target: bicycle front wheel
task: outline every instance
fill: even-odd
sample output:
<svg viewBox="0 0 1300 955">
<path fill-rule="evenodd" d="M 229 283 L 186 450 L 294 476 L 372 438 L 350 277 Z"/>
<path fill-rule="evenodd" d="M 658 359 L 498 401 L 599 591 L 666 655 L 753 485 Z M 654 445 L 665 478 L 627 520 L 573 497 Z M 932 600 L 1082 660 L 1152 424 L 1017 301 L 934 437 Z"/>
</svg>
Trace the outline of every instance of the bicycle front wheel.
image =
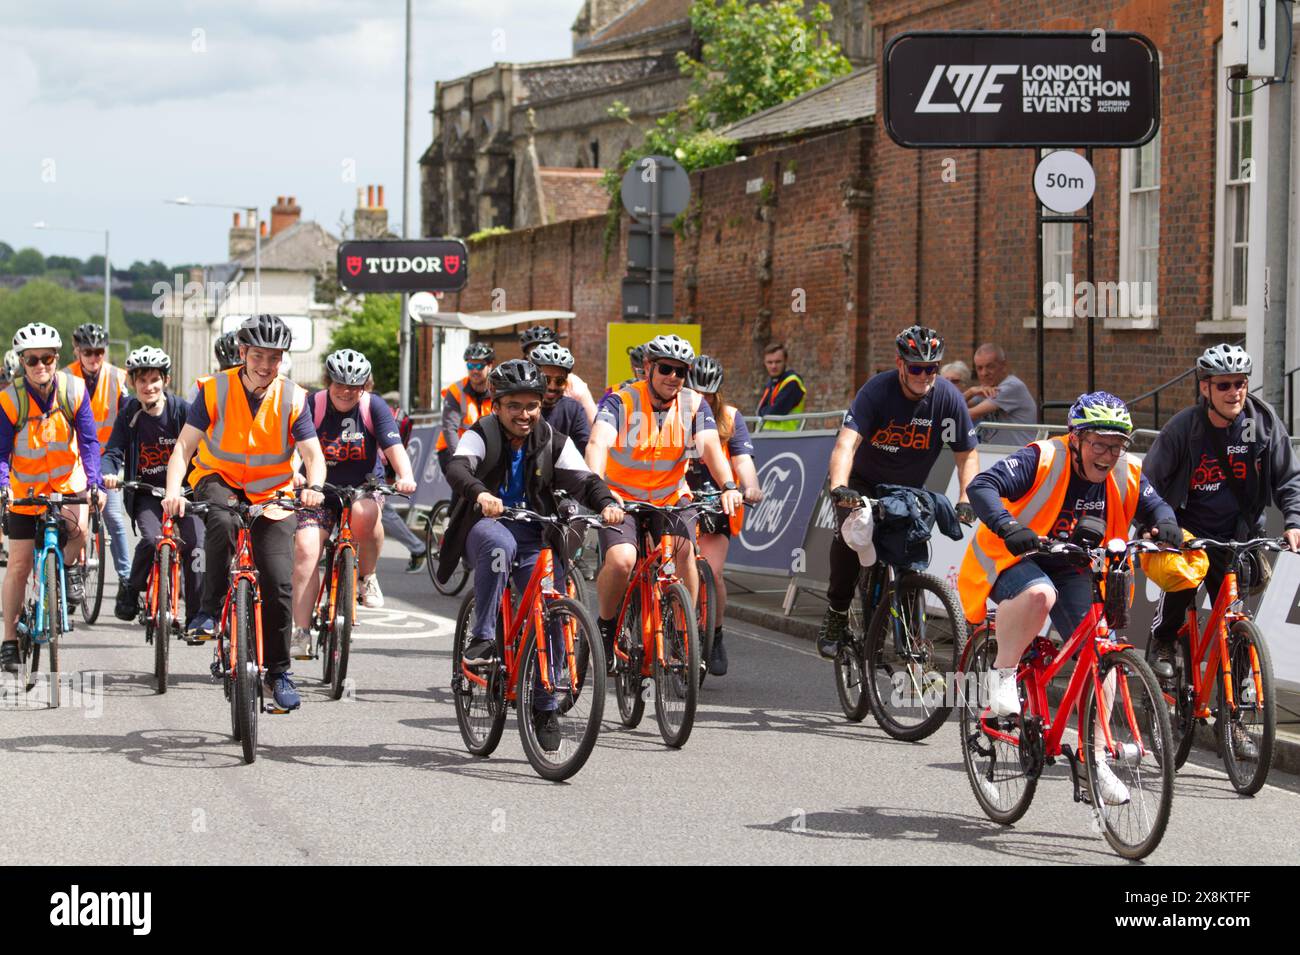
<svg viewBox="0 0 1300 955">
<path fill-rule="evenodd" d="M 1103 826 L 1105 838 L 1116 852 L 1127 859 L 1143 859 L 1159 845 L 1168 823 L 1173 795 L 1174 757 L 1169 718 L 1169 710 L 1154 674 L 1136 650 L 1129 648 L 1104 654 L 1098 664 L 1097 679 L 1089 679 L 1083 706 L 1084 734 L 1082 759 L 1086 762 L 1090 798 Z"/>
<path fill-rule="evenodd" d="M 507 712 L 504 667 L 499 658 L 489 664 L 477 667 L 476 674 L 486 679 L 487 686 L 483 686 L 465 674 L 462 664 L 464 647 L 471 641 L 470 630 L 474 615 L 475 599 L 472 590 L 463 599 L 457 618 L 452 655 L 452 690 L 458 725 L 467 750 L 474 756 L 487 757 L 495 750 L 502 736 Z"/>
<path fill-rule="evenodd" d="M 104 570 L 105 558 L 105 531 L 101 512 L 94 508 L 91 513 L 87 536 L 83 549 L 81 564 L 83 576 L 84 596 L 80 609 L 84 622 L 92 625 L 97 621 L 101 608 L 103 596 L 105 576 Z M 125 584 L 119 581 L 119 587 Z"/>
<path fill-rule="evenodd" d="M 532 632 L 525 643 L 516 694 L 519 729 L 524 751 L 535 771 L 546 780 L 559 781 L 572 777 L 585 764 L 594 746 L 603 714 L 606 684 L 605 658 L 602 640 L 593 617 L 586 607 L 567 597 L 544 601 L 543 634 Z M 551 688 L 548 692 L 541 679 L 542 664 L 539 644 L 546 649 L 545 673 Z"/>
<path fill-rule="evenodd" d="M 699 640 L 695 614 L 688 592 L 683 584 L 675 582 L 661 589 L 660 604 L 660 623 L 662 627 L 662 643 L 654 659 L 655 703 L 656 717 L 663 740 L 670 747 L 679 748 L 685 744 L 692 730 L 698 700 Z"/>
<path fill-rule="evenodd" d="M 256 659 L 255 643 L 256 637 L 252 585 L 247 579 L 240 579 L 237 585 L 234 612 L 236 622 L 232 630 L 232 639 L 235 645 L 234 662 L 234 695 L 238 728 L 238 738 L 241 743 L 245 762 L 251 764 L 256 759 L 258 712 L 260 708 L 260 676 Z"/>
<path fill-rule="evenodd" d="M 1174 666 L 1174 677 L 1171 685 L 1162 689 L 1162 694 L 1169 709 L 1169 713 L 1175 770 L 1179 769 L 1185 764 L 1193 744 L 1195 727 L 1191 651 L 1188 638 L 1180 634 L 1177 638 Z M 1145 658 L 1149 666 L 1154 655 L 1155 640 L 1149 638 Z"/>
<path fill-rule="evenodd" d="M 865 658 L 867 665 L 865 688 L 873 716 L 889 736 L 906 741 L 919 741 L 935 733 L 951 712 L 948 689 L 949 674 L 954 673 L 966 640 L 965 616 L 949 582 L 926 573 L 904 573 L 883 596 L 874 613 L 867 637 Z M 930 605 L 940 606 L 945 620 L 931 614 Z"/>
<path fill-rule="evenodd" d="M 615 695 L 622 725 L 628 728 L 634 728 L 640 724 L 644 714 L 645 700 L 641 692 L 643 676 L 643 622 L 639 587 L 634 587 L 627 598 L 616 636 L 617 651 L 626 659 L 619 659 L 614 673 Z"/>
<path fill-rule="evenodd" d="M 708 665 L 712 658 L 715 628 L 717 624 L 717 583 L 711 567 L 705 558 L 697 557 L 698 586 L 696 604 L 696 620 L 701 649 L 699 673 L 699 684 L 701 688 L 708 672 Z"/>
<path fill-rule="evenodd" d="M 1273 671 L 1269 648 L 1257 626 L 1251 621 L 1239 620 L 1232 625 L 1228 637 L 1228 661 L 1232 677 L 1234 708 L 1227 705 L 1222 662 L 1218 676 L 1219 705 L 1216 727 L 1227 773 L 1235 790 L 1242 795 L 1253 795 L 1264 785 L 1270 769 L 1275 745 L 1276 713 L 1274 702 Z"/>
<path fill-rule="evenodd" d="M 469 570 L 463 559 L 459 562 L 446 583 L 440 582 L 437 576 L 437 568 L 450 517 L 450 501 L 440 501 L 431 511 L 425 526 L 426 564 L 432 583 L 437 591 L 446 596 L 455 596 L 462 590 L 469 578 Z"/>
<path fill-rule="evenodd" d="M 157 581 L 153 622 L 153 635 L 155 655 L 155 675 L 158 694 L 167 693 L 169 648 L 172 638 L 172 577 L 173 555 L 171 546 L 162 546 L 159 551 L 157 566 Z"/>
<path fill-rule="evenodd" d="M 864 683 L 866 634 L 870 616 L 870 599 L 866 587 L 858 586 L 858 600 L 849 607 L 846 638 L 841 644 L 834 659 L 834 667 L 837 696 L 844 714 L 851 722 L 862 722 L 869 710 L 870 705 Z"/>
<path fill-rule="evenodd" d="M 340 700 L 345 689 L 356 598 L 355 584 L 356 580 L 355 553 L 349 548 L 344 548 L 336 561 L 337 581 L 334 604 L 331 608 L 332 618 L 329 622 L 329 661 L 326 666 L 330 676 L 330 695 L 333 700 Z"/>
<path fill-rule="evenodd" d="M 63 604 L 60 588 L 60 569 L 57 554 L 51 549 L 45 554 L 44 571 L 46 631 L 48 637 L 48 676 L 49 688 L 47 704 L 51 709 L 60 706 L 60 648 Z M 37 644 L 33 659 L 33 673 L 39 660 Z"/>
</svg>

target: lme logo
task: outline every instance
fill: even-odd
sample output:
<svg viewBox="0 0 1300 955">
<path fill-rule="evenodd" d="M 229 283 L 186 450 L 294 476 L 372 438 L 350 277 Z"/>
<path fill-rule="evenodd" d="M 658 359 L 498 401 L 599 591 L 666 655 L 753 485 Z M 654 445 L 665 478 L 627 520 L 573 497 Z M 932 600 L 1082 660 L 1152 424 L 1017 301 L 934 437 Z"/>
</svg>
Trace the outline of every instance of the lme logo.
<svg viewBox="0 0 1300 955">
<path fill-rule="evenodd" d="M 1019 68 L 1015 65 L 950 65 L 938 64 L 934 68 L 915 111 L 919 113 L 998 113 L 1003 104 L 999 102 L 989 102 L 987 98 L 1003 91 L 1005 85 L 999 81 L 1002 77 L 1015 74 Z M 956 101 L 944 102 L 935 102 L 933 98 L 940 81 L 945 78 Z"/>
</svg>

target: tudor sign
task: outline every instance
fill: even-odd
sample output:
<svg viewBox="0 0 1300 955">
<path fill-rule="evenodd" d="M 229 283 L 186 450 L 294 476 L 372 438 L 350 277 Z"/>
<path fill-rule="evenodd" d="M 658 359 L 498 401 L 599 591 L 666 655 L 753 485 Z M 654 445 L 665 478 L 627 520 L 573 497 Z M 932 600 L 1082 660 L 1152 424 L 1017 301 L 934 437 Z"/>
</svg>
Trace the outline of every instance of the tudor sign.
<svg viewBox="0 0 1300 955">
<path fill-rule="evenodd" d="M 338 249 L 337 271 L 341 287 L 352 292 L 387 292 L 458 291 L 466 285 L 468 278 L 468 252 L 463 242 L 452 239 L 424 239 L 420 240 L 372 240 L 343 242 Z"/>
</svg>

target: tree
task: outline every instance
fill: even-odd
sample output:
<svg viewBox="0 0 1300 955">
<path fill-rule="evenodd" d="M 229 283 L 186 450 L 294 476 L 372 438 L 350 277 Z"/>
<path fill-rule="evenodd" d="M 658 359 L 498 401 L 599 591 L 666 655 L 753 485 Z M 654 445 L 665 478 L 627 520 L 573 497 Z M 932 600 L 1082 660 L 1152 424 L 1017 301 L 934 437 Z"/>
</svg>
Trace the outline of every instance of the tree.
<svg viewBox="0 0 1300 955">
<path fill-rule="evenodd" d="M 399 382 L 399 353 L 398 338 L 400 322 L 401 297 L 397 295 L 372 295 L 367 295 L 359 311 L 335 330 L 330 343 L 331 350 L 347 348 L 362 352 L 371 362 L 375 383 L 375 391 L 380 393 L 397 389 Z"/>
<path fill-rule="evenodd" d="M 10 261 L 11 273 L 15 275 L 26 276 L 38 276 L 43 274 L 45 270 L 45 259 L 40 251 L 31 247 L 27 247 L 16 252 Z"/>
<path fill-rule="evenodd" d="M 44 279 L 33 279 L 17 289 L 0 289 L 0 342 L 11 342 L 15 331 L 23 325 L 34 322 L 49 324 L 59 332 L 63 342 L 62 359 L 64 363 L 71 361 L 72 331 L 77 325 L 87 322 L 101 323 L 103 319 L 103 295 L 97 292 L 76 292 Z M 116 339 L 128 326 L 120 301 L 113 297 L 110 301 L 110 321 Z M 131 345 L 159 344 L 155 337 L 131 332 Z M 116 353 L 119 346 L 114 346 L 113 360 L 120 362 L 124 357 Z"/>
</svg>

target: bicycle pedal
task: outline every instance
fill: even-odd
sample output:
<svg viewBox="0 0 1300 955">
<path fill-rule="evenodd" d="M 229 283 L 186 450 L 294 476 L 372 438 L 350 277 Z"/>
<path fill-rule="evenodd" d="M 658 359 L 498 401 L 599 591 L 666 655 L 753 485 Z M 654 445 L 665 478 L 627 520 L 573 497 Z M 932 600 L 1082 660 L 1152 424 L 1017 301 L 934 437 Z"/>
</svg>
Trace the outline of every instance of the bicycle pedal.
<svg viewBox="0 0 1300 955">
<path fill-rule="evenodd" d="M 286 715 L 292 711 L 292 709 L 279 708 L 275 703 L 263 703 L 262 712 L 269 715 Z"/>
</svg>

